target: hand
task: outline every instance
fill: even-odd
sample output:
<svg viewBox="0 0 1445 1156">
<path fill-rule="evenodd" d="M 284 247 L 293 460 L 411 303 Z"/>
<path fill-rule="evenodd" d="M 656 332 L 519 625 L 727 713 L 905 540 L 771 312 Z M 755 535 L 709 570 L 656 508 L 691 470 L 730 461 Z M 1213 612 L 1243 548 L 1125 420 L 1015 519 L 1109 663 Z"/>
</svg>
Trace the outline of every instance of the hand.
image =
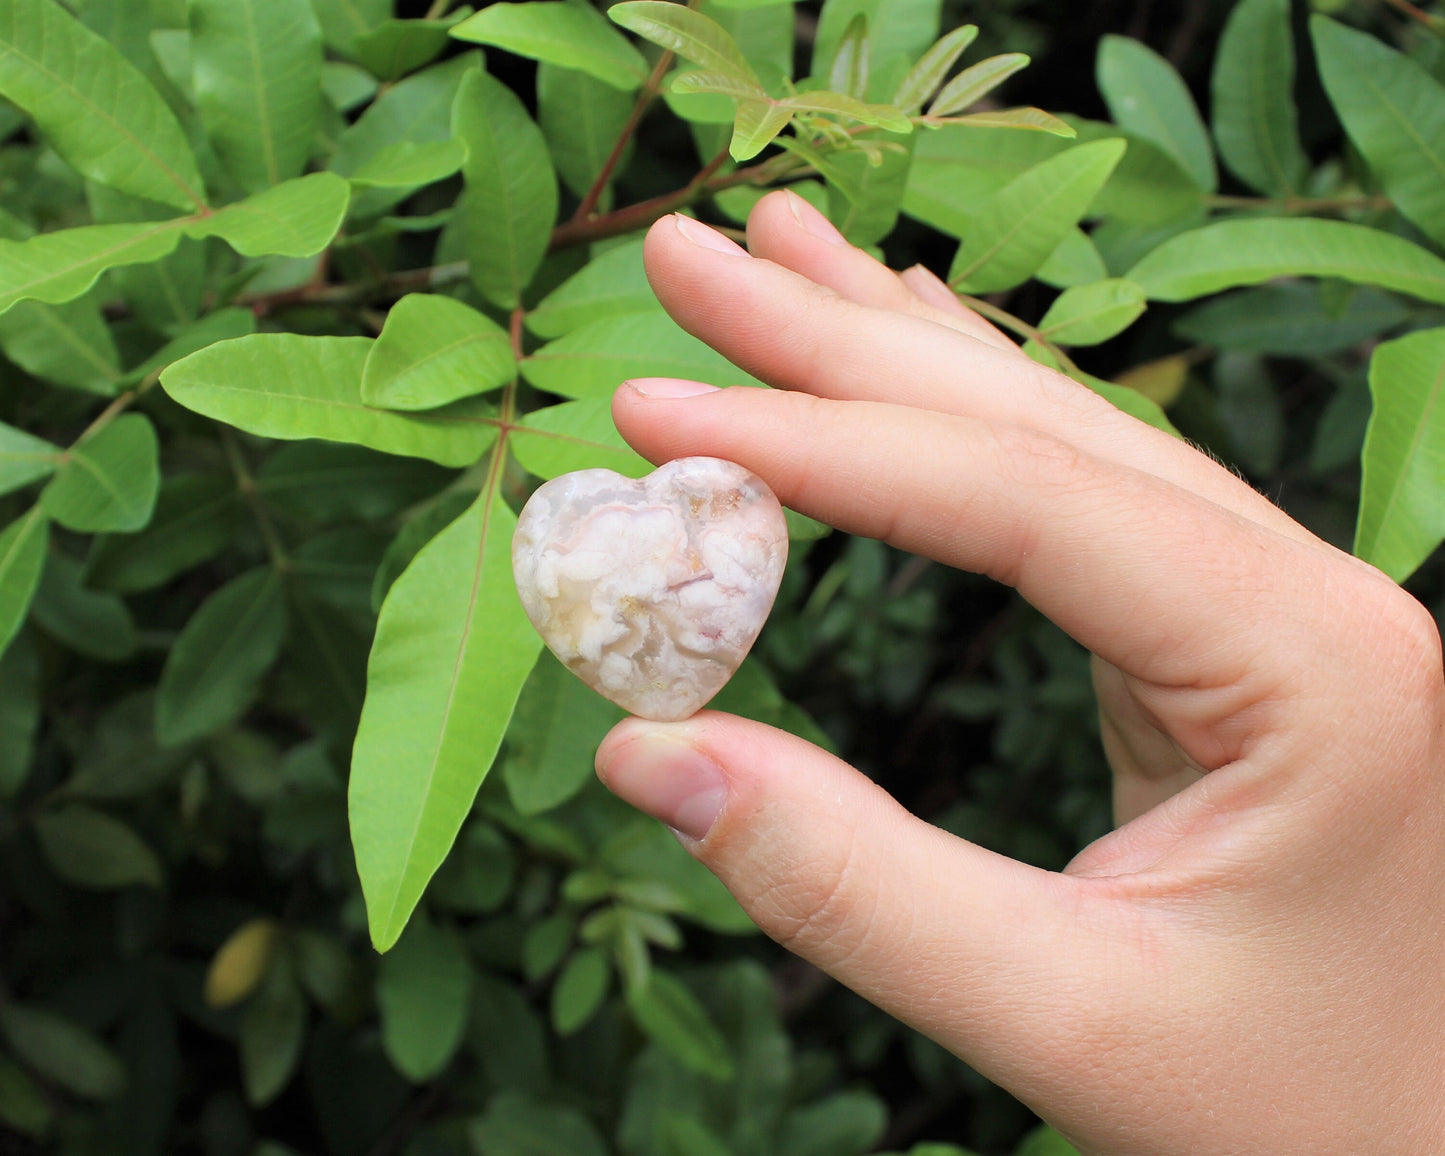
<svg viewBox="0 0 1445 1156">
<path fill-rule="evenodd" d="M 661 302 L 679 323 L 776 390 L 644 381 L 622 385 L 613 402 L 618 429 L 651 461 L 706 454 L 736 461 L 764 477 L 785 504 L 843 529 L 1010 583 L 1095 655 L 1096 682 L 1120 828 L 1084 850 L 1061 875 L 1031 868 L 948 835 L 911 816 L 857 771 L 791 735 L 712 711 L 675 725 L 624 721 L 598 750 L 598 772 L 614 792 L 678 828 L 691 852 L 721 878 L 766 933 L 961 1057 L 1037 1110 L 1087 1153 L 1147 1156 L 1428 1153 L 1445 1144 L 1445 695 L 1439 634 L 1426 610 L 1378 572 L 1323 543 L 1203 454 L 1120 413 L 1084 387 L 1034 364 L 922 268 L 898 276 L 848 245 L 798 197 L 778 192 L 761 201 L 748 224 L 749 255 L 719 234 L 674 217 L 658 222 L 646 241 L 648 273 Z"/>
</svg>

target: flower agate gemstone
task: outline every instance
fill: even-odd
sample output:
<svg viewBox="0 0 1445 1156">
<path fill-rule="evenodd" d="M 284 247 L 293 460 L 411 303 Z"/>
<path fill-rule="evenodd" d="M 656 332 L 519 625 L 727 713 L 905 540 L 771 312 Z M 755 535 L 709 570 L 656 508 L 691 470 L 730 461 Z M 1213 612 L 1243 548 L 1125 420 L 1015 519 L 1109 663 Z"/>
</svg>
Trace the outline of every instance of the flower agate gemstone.
<svg viewBox="0 0 1445 1156">
<path fill-rule="evenodd" d="M 788 541 L 783 509 L 765 482 L 741 467 L 712 457 L 676 459 L 637 482 L 602 468 L 560 476 L 538 488 L 522 511 L 513 542 L 513 574 L 524 609 L 549 648 L 587 684 L 624 709 L 653 721 L 676 721 L 693 715 L 723 687 L 752 647 L 773 604 L 786 562 Z"/>
</svg>

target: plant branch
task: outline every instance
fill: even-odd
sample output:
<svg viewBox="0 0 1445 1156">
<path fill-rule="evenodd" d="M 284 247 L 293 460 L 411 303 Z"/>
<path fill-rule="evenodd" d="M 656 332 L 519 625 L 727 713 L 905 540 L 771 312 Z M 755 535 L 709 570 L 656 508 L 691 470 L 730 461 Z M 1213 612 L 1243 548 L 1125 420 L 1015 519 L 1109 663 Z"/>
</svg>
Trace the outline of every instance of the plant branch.
<svg viewBox="0 0 1445 1156">
<path fill-rule="evenodd" d="M 1276 210 L 1291 213 L 1338 212 L 1361 210 L 1383 211 L 1393 208 L 1393 203 L 1388 197 L 1365 195 L 1313 198 L 1289 196 L 1280 198 L 1216 195 L 1205 198 L 1205 204 L 1212 209 L 1251 209 Z"/>
<path fill-rule="evenodd" d="M 1425 12 L 1409 0 L 1385 0 L 1388 4 L 1409 18 L 1423 24 L 1437 35 L 1445 35 L 1445 20 Z"/>
<path fill-rule="evenodd" d="M 260 496 L 255 480 L 242 454 L 234 434 L 229 428 L 222 427 L 220 431 L 222 443 L 237 483 L 237 487 L 249 507 L 256 522 L 272 565 L 279 574 L 284 574 L 290 569 L 290 560 L 263 500 Z"/>
<path fill-rule="evenodd" d="M 971 309 L 1028 340 L 1033 340 L 1042 346 L 1056 359 L 1063 370 L 1071 376 L 1078 377 L 1082 372 L 1075 362 L 1057 345 L 1049 340 L 1041 331 L 1005 310 L 982 299 L 965 294 L 958 294 L 960 300 Z"/>
<path fill-rule="evenodd" d="M 574 213 L 570 223 L 585 221 L 592 216 L 628 144 L 659 92 L 662 81 L 676 56 L 672 51 L 665 51 L 660 57 L 644 84 L 629 116 L 596 178 Z"/>
</svg>

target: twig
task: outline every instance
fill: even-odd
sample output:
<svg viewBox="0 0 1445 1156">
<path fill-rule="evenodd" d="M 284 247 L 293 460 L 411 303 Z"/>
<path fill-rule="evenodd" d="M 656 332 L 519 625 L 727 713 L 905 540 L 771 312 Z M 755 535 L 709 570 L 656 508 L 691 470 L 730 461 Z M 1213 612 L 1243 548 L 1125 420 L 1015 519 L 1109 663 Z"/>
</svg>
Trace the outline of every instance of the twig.
<svg viewBox="0 0 1445 1156">
<path fill-rule="evenodd" d="M 665 51 L 660 57 L 644 84 L 629 116 L 596 178 L 571 218 L 572 223 L 584 221 L 592 216 L 628 144 L 659 92 L 662 80 L 676 56 L 672 51 Z"/>
<path fill-rule="evenodd" d="M 280 574 L 284 574 L 290 569 L 290 561 L 255 482 L 234 435 L 229 428 L 222 426 L 221 438 L 228 461 L 236 478 L 238 488 L 255 518 L 273 568 Z"/>
<path fill-rule="evenodd" d="M 1038 342 L 1058 361 L 1060 367 L 1071 376 L 1078 377 L 1083 372 L 1061 348 L 1046 338 L 1041 331 L 1012 314 L 982 299 L 964 294 L 959 294 L 959 299 L 974 311 L 1003 326 L 1026 339 Z"/>
</svg>

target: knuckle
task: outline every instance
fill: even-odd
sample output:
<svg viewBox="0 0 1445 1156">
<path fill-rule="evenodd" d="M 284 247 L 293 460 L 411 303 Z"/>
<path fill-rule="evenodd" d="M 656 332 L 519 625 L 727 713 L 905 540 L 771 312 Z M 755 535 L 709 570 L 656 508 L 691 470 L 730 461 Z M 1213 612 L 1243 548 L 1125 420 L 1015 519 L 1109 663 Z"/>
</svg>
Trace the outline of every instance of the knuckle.
<svg viewBox="0 0 1445 1156">
<path fill-rule="evenodd" d="M 751 914 L 762 929 L 782 946 L 826 968 L 838 966 L 853 954 L 868 934 L 873 914 L 866 897 L 869 893 L 857 869 L 854 839 L 847 839 L 842 849 L 828 861 L 794 865 L 765 882 L 754 899 Z"/>
</svg>

